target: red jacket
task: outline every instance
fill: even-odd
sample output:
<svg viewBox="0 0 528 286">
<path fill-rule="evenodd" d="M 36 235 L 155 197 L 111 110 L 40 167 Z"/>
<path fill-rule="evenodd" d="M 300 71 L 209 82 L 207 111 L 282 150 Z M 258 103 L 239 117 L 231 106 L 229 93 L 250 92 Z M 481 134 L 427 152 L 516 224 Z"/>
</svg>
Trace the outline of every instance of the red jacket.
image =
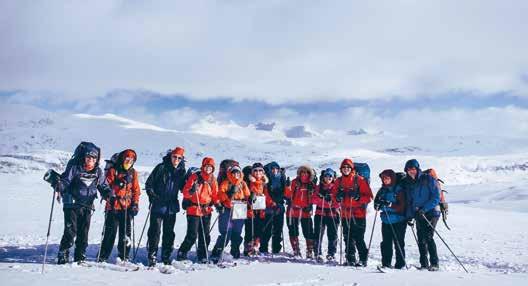
<svg viewBox="0 0 528 286">
<path fill-rule="evenodd" d="M 340 202 L 341 210 L 341 214 L 343 218 L 351 218 L 352 214 L 356 218 L 365 218 L 367 206 L 371 201 L 373 197 L 372 192 L 366 180 L 362 177 L 352 172 L 349 176 L 342 176 L 337 179 L 334 185 L 334 192 L 337 194 L 342 187 L 344 194 L 344 199 Z M 359 192 L 360 199 L 357 201 L 353 199 L 356 192 Z"/>
<path fill-rule="evenodd" d="M 323 216 L 328 217 L 335 217 L 339 215 L 338 212 L 339 204 L 336 200 L 336 191 L 337 191 L 334 187 L 335 183 L 333 182 L 329 184 L 324 184 L 322 183 L 317 186 L 315 191 L 312 197 L 312 201 L 316 206 L 316 210 L 315 215 Z M 319 194 L 320 193 L 326 194 L 329 193 L 331 197 L 331 201 L 329 202 L 320 197 Z"/>
<path fill-rule="evenodd" d="M 106 176 L 106 180 L 107 184 L 111 187 L 116 197 L 116 198 L 112 205 L 108 199 L 105 207 L 106 210 L 122 210 L 127 209 L 133 204 L 137 206 L 139 205 L 140 189 L 137 172 L 133 168 L 125 172 L 116 172 L 116 168 L 110 168 L 107 172 Z M 125 184 L 123 188 L 120 187 L 118 182 L 122 182 Z M 131 178 L 131 182 L 127 182 L 127 177 Z"/>
<path fill-rule="evenodd" d="M 310 218 L 312 214 L 311 212 L 312 200 L 313 192 L 316 190 L 311 180 L 307 182 L 302 183 L 300 177 L 293 180 L 290 188 L 285 188 L 285 197 L 291 200 L 291 202 L 288 206 L 287 213 L 288 217 L 297 218 Z M 310 211 L 304 209 L 310 206 Z"/>
<path fill-rule="evenodd" d="M 188 207 L 186 211 L 188 216 L 206 216 L 211 214 L 212 210 L 212 205 L 218 203 L 218 187 L 216 179 L 212 174 L 207 176 L 202 167 L 202 171 L 198 173 L 192 174 L 186 182 L 183 189 L 183 199 L 191 201 L 192 205 Z M 191 195 L 190 192 L 196 182 L 198 188 L 196 192 Z M 198 176 L 201 176 L 200 181 Z M 198 181 L 202 182 L 200 185 Z"/>
<path fill-rule="evenodd" d="M 249 198 L 250 194 L 249 189 L 247 185 L 244 181 L 242 176 L 238 180 L 229 172 L 227 172 L 227 178 L 221 183 L 218 194 L 218 197 L 221 203 L 227 208 L 232 208 L 233 204 L 232 205 L 232 200 L 236 200 L 245 201 Z M 238 192 L 234 193 L 233 198 L 228 197 L 227 193 L 232 185 L 234 185 L 238 188 Z"/>
</svg>

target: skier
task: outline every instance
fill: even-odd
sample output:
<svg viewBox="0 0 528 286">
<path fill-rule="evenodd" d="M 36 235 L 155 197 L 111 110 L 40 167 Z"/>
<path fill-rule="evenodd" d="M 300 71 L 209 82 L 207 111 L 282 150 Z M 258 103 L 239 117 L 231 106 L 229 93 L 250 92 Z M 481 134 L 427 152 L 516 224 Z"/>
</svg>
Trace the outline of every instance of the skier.
<svg viewBox="0 0 528 286">
<path fill-rule="evenodd" d="M 427 269 L 431 271 L 439 271 L 439 263 L 436 245 L 433 237 L 436 225 L 440 216 L 440 209 L 439 205 L 440 199 L 440 191 L 436 180 L 428 174 L 422 173 L 419 163 L 416 159 L 412 159 L 406 162 L 404 170 L 406 175 L 401 184 L 402 188 L 404 188 L 407 199 L 407 207 L 406 212 L 409 224 L 412 228 L 415 220 L 417 233 L 421 269 Z"/>
<path fill-rule="evenodd" d="M 364 236 L 366 229 L 366 211 L 368 203 L 372 200 L 372 192 L 366 180 L 362 177 L 356 174 L 353 161 L 347 158 L 341 162 L 340 171 L 342 176 L 337 179 L 334 188 L 336 195 L 336 200 L 340 203 L 343 237 L 345 243 L 346 263 L 350 266 L 367 266 L 368 251 L 364 240 Z M 356 258 L 356 247 L 359 255 L 359 262 Z"/>
<path fill-rule="evenodd" d="M 82 142 L 76 149 L 73 157 L 68 163 L 65 171 L 61 175 L 57 188 L 62 197 L 64 216 L 64 232 L 60 244 L 57 259 L 57 264 L 64 264 L 68 262 L 69 258 L 69 250 L 75 241 L 74 261 L 80 264 L 86 260 L 86 249 L 88 245 L 88 236 L 92 213 L 94 209 L 93 202 L 97 196 L 98 189 L 107 192 L 109 188 L 105 181 L 105 177 L 102 171 L 99 167 L 99 163 L 101 155 L 98 147 L 92 143 L 86 142 Z"/>
<path fill-rule="evenodd" d="M 99 255 L 99 262 L 106 262 L 112 251 L 117 231 L 119 228 L 118 253 L 118 257 L 123 261 L 129 260 L 129 256 L 131 241 L 131 218 L 137 215 L 140 195 L 140 189 L 137 171 L 132 167 L 137 159 L 136 151 L 129 149 L 123 151 L 119 154 L 114 166 L 110 167 L 106 172 L 106 182 L 111 188 L 111 192 L 101 195 L 106 201 L 105 211 L 106 211 L 104 227 L 105 227 L 102 243 Z"/>
<path fill-rule="evenodd" d="M 263 198 L 265 202 L 265 194 L 267 190 L 268 179 L 265 174 L 264 167 L 261 163 L 254 163 L 252 166 L 251 172 L 248 177 L 250 194 L 249 205 L 247 213 L 248 217 L 245 222 L 245 231 L 244 242 L 245 240 L 244 253 L 245 256 L 254 255 L 258 254 L 260 247 L 260 243 L 262 236 L 262 231 L 264 226 L 265 214 L 265 209 L 259 210 L 255 210 L 252 203 L 256 202 L 257 198 Z"/>
<path fill-rule="evenodd" d="M 316 210 L 314 218 L 315 240 L 315 256 L 318 262 L 323 262 L 322 251 L 322 240 L 326 228 L 327 230 L 328 246 L 327 257 L 327 261 L 333 261 L 336 253 L 338 236 L 337 235 L 339 224 L 340 223 L 338 210 L 339 204 L 336 200 L 336 193 L 334 187 L 336 177 L 336 173 L 332 168 L 328 168 L 322 171 L 321 176 L 320 183 L 317 187 L 313 195 L 312 200 L 316 206 Z"/>
<path fill-rule="evenodd" d="M 215 163 L 213 158 L 205 157 L 202 161 L 201 170 L 193 174 L 188 178 L 183 189 L 183 196 L 182 207 L 186 210 L 187 216 L 187 230 L 185 238 L 178 251 L 177 256 L 178 261 L 187 260 L 187 254 L 198 238 L 198 244 L 197 259 L 199 263 L 208 263 L 208 248 L 210 241 L 210 235 L 209 231 L 212 211 L 212 206 L 218 203 L 218 185 L 215 177 L 213 173 L 215 169 Z"/>
<path fill-rule="evenodd" d="M 292 182 L 291 187 L 285 189 L 285 196 L 287 201 L 288 207 L 286 211 L 287 217 L 287 224 L 289 231 L 290 241 L 293 251 L 294 256 L 301 256 L 298 237 L 299 235 L 299 223 L 301 224 L 303 235 L 306 241 L 306 258 L 313 258 L 314 242 L 314 236 L 312 216 L 312 197 L 315 190 L 314 177 L 315 179 L 315 173 L 310 166 L 305 165 L 298 168 L 297 172 L 297 176 Z"/>
<path fill-rule="evenodd" d="M 287 178 L 277 162 L 272 162 L 264 165 L 265 174 L 268 179 L 267 187 L 265 190 L 266 202 L 266 206 L 264 224 L 261 241 L 259 252 L 265 254 L 269 252 L 269 241 L 272 240 L 272 253 L 275 254 L 279 253 L 281 249 L 281 242 L 283 242 L 283 233 L 285 209 L 284 204 L 284 196 L 285 190 L 291 186 L 291 181 Z"/>
<path fill-rule="evenodd" d="M 375 196 L 374 203 L 374 210 L 381 211 L 382 231 L 382 241 L 380 245 L 382 258 L 382 267 L 387 268 L 392 268 L 391 262 L 393 254 L 393 245 L 396 252 L 396 262 L 394 268 L 401 269 L 406 266 L 405 257 L 405 237 L 407 222 L 405 211 L 406 204 L 405 193 L 397 183 L 397 177 L 395 172 L 391 169 L 387 169 L 380 173 L 380 177 L 382 182 L 382 186 Z"/>
<path fill-rule="evenodd" d="M 162 163 L 158 164 L 149 176 L 146 182 L 146 192 L 149 197 L 149 201 L 151 205 L 151 212 L 147 243 L 148 261 L 149 266 L 155 266 L 157 259 L 157 254 L 161 228 L 163 228 L 162 247 L 162 261 L 165 265 L 170 263 L 170 257 L 172 253 L 175 235 L 174 228 L 176 220 L 176 214 L 180 211 L 180 207 L 178 199 L 178 192 L 182 189 L 186 172 L 184 160 L 184 149 L 181 147 L 177 147 L 163 157 Z"/>
<path fill-rule="evenodd" d="M 237 260 L 240 256 L 240 245 L 242 242 L 242 237 L 241 235 L 245 219 L 233 219 L 233 213 L 235 204 L 246 204 L 250 196 L 250 192 L 246 183 L 244 182 L 241 168 L 237 165 L 233 165 L 227 169 L 227 178 L 221 183 L 218 195 L 220 203 L 215 206 L 219 214 L 219 222 L 218 227 L 220 234 L 216 242 L 212 252 L 211 259 L 214 263 L 218 263 L 221 259 L 221 256 L 224 248 L 231 241 L 231 255 Z"/>
</svg>

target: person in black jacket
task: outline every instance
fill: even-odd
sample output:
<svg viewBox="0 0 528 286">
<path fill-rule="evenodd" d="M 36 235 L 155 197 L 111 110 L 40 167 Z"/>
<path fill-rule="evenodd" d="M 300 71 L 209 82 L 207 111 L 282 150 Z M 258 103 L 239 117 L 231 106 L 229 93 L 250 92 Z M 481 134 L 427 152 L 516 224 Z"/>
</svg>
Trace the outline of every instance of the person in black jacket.
<svg viewBox="0 0 528 286">
<path fill-rule="evenodd" d="M 162 261 L 165 265 L 170 263 L 170 257 L 173 251 L 175 234 L 174 227 L 176 220 L 176 214 L 180 211 L 180 207 L 178 199 L 178 192 L 182 189 L 185 182 L 185 176 L 186 172 L 184 160 L 184 149 L 181 147 L 177 147 L 163 158 L 163 162 L 157 165 L 149 176 L 146 182 L 146 190 L 151 206 L 151 210 L 150 223 L 148 231 L 148 260 L 149 266 L 154 266 L 157 260 L 158 244 L 159 244 L 161 228 L 163 228 L 162 247 Z"/>
<path fill-rule="evenodd" d="M 99 167 L 100 153 L 100 149 L 92 143 L 86 142 L 82 142 L 76 150 L 73 157 L 69 162 L 57 185 L 57 189 L 62 196 L 64 216 L 64 232 L 60 244 L 57 259 L 57 264 L 66 264 L 69 260 L 69 250 L 73 245 L 75 239 L 74 262 L 81 263 L 86 260 L 86 249 L 88 245 L 88 236 L 92 213 L 94 209 L 93 202 L 97 196 L 97 191 L 103 189 L 109 189 L 105 182 L 105 177 L 102 171 Z"/>
</svg>

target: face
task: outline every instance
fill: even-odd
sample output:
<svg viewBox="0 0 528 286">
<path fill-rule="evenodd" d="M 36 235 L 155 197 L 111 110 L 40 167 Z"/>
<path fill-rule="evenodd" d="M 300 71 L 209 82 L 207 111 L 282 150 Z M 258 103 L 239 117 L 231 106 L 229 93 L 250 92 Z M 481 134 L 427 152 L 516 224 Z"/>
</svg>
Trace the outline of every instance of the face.
<svg viewBox="0 0 528 286">
<path fill-rule="evenodd" d="M 323 176 L 323 182 L 326 184 L 330 184 L 332 181 L 333 177 L 329 176 L 325 176 L 324 178 Z"/>
<path fill-rule="evenodd" d="M 211 165 L 207 165 L 204 167 L 204 171 L 208 174 L 212 174 L 213 172 L 213 167 Z"/>
<path fill-rule="evenodd" d="M 280 170 L 279 168 L 272 168 L 271 172 L 272 172 L 273 175 L 275 175 L 279 174 Z"/>
<path fill-rule="evenodd" d="M 237 180 L 241 178 L 241 173 L 237 171 L 238 172 L 234 172 L 232 173 L 233 177 L 237 179 Z"/>
<path fill-rule="evenodd" d="M 413 167 L 407 169 L 407 174 L 413 179 L 415 179 L 417 174 L 417 169 Z"/>
<path fill-rule="evenodd" d="M 300 176 L 302 180 L 308 180 L 309 176 L 309 174 L 306 170 L 302 170 L 300 173 Z"/>
<path fill-rule="evenodd" d="M 183 160 L 183 157 L 179 155 L 171 155 L 171 161 L 173 166 L 176 167 L 180 164 L 179 163 Z"/>
<path fill-rule="evenodd" d="M 386 176 L 383 176 L 382 179 L 383 184 L 387 186 L 391 185 L 391 181 L 392 181 L 390 177 Z"/>
<path fill-rule="evenodd" d="M 131 167 L 134 163 L 134 158 L 132 157 L 126 157 L 123 162 L 123 168 L 126 170 L 130 169 Z"/>
<path fill-rule="evenodd" d="M 262 178 L 264 174 L 264 170 L 259 168 L 260 169 L 256 169 L 252 171 L 252 175 L 257 179 L 261 179 Z"/>
<path fill-rule="evenodd" d="M 95 166 L 97 159 L 94 157 L 87 156 L 86 158 L 85 156 L 85 169 L 89 171 L 90 171 L 95 168 Z"/>
<path fill-rule="evenodd" d="M 342 174 L 346 176 L 350 175 L 352 172 L 352 168 L 349 166 L 348 165 L 344 165 L 341 169 Z"/>
</svg>

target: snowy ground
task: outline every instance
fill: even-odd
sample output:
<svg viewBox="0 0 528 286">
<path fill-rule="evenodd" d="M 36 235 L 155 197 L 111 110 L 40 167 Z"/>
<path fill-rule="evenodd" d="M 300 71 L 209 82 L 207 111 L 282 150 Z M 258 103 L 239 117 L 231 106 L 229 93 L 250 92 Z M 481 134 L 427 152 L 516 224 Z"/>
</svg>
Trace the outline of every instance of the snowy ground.
<svg viewBox="0 0 528 286">
<path fill-rule="evenodd" d="M 528 277 L 528 215 L 528 138 L 521 136 L 517 138 L 425 138 L 420 142 L 387 134 L 342 137 L 342 142 L 324 137 L 290 140 L 239 128 L 237 140 L 215 137 L 208 134 L 183 133 L 127 120 L 110 115 L 100 117 L 84 115 L 80 116 L 45 114 L 33 109 L 27 110 L 11 106 L 5 109 L 0 127 L 0 206 L 0 280 L 3 285 L 114 285 L 121 282 L 131 285 L 205 285 L 376 285 L 393 281 L 407 285 L 494 285 L 525 285 Z M 277 257 L 248 262 L 233 268 L 224 269 L 210 268 L 193 271 L 178 271 L 170 275 L 143 270 L 127 273 L 103 269 L 53 265 L 63 229 L 62 206 L 56 205 L 50 240 L 48 264 L 45 275 L 40 274 L 51 198 L 51 189 L 41 178 L 47 168 L 63 169 L 72 149 L 81 140 L 95 141 L 102 146 L 105 158 L 127 147 L 135 148 L 139 155 L 138 169 L 142 186 L 146 177 L 165 150 L 179 144 L 186 146 L 188 166 L 196 166 L 204 155 L 211 155 L 217 160 L 230 157 L 237 159 L 243 164 L 259 161 L 268 162 L 273 159 L 283 163 L 290 175 L 294 174 L 296 166 L 308 162 L 318 169 L 337 166 L 344 157 L 351 157 L 356 161 L 368 162 L 372 169 L 372 184 L 374 192 L 379 185 L 378 173 L 385 168 L 402 169 L 404 162 L 414 156 L 426 167 L 435 167 L 446 181 L 450 204 L 449 231 L 439 222 L 438 230 L 471 273 L 466 275 L 438 237 L 441 271 L 432 273 L 413 270 L 384 274 L 376 273 L 375 266 L 380 263 L 380 229 L 379 220 L 375 230 L 368 268 L 364 269 L 319 265 Z M 96 203 L 89 239 L 88 258 L 94 260 L 100 240 L 103 221 L 103 205 Z M 406 239 L 406 250 L 409 264 L 418 264 L 418 249 L 409 228 Z M 145 220 L 148 201 L 143 195 L 140 214 L 136 217 L 135 228 L 137 239 Z M 182 241 L 185 233 L 185 216 L 179 213 L 176 228 L 176 249 Z M 369 209 L 367 236 L 374 220 L 374 211 Z M 145 249 L 141 248 L 138 256 L 139 262 L 146 263 Z M 211 237 L 215 241 L 218 232 L 215 228 Z M 286 250 L 292 249 L 287 242 Z"/>
</svg>

